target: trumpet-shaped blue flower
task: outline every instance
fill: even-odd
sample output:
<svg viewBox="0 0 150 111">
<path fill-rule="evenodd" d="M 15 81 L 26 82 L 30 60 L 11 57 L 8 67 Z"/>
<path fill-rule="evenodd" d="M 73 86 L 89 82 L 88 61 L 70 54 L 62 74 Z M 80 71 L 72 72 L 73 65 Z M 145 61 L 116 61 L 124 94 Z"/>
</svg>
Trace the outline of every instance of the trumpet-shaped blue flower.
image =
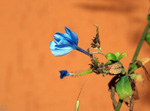
<svg viewBox="0 0 150 111">
<path fill-rule="evenodd" d="M 60 78 L 63 79 L 63 77 L 67 76 L 71 76 L 70 75 L 67 71 L 68 70 L 63 70 L 59 71 L 60 73 Z"/>
<path fill-rule="evenodd" d="M 74 49 L 75 49 L 88 55 L 91 55 L 86 51 L 84 50 L 79 47 L 78 46 L 78 37 L 76 33 L 72 31 L 67 27 L 65 27 L 65 29 L 66 33 L 60 33 L 58 32 L 54 34 L 54 41 L 51 41 L 49 47 L 52 52 L 53 55 L 56 56 L 61 56 L 65 55 Z"/>
</svg>

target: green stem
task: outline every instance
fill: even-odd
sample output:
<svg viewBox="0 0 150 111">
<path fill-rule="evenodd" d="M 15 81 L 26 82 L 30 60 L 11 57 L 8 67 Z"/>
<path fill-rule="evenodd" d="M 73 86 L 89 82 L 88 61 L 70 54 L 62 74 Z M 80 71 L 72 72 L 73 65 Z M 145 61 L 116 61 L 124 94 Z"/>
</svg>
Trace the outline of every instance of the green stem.
<svg viewBox="0 0 150 111">
<path fill-rule="evenodd" d="M 150 20 L 148 20 L 148 22 L 144 31 L 142 35 L 136 50 L 132 59 L 132 63 L 131 61 L 132 64 L 136 59 L 137 61 L 137 58 L 143 43 L 148 32 L 150 24 Z M 119 111 L 123 102 L 123 101 L 119 99 L 119 101 L 115 110 L 115 111 Z M 130 66 L 130 64 L 127 72 L 128 73 Z"/>
<path fill-rule="evenodd" d="M 132 59 L 132 62 L 134 62 L 137 58 L 141 48 L 146 36 L 149 29 L 150 20 L 149 22 L 148 20 L 148 23 L 143 33 L 138 45 L 136 50 Z"/>
<path fill-rule="evenodd" d="M 123 100 L 118 99 L 120 100 L 119 101 L 115 110 L 116 111 L 120 111 L 121 105 L 122 107 Z"/>
<path fill-rule="evenodd" d="M 150 24 L 150 20 L 149 20 L 143 33 L 140 40 L 136 50 L 133 57 L 131 62 L 132 64 L 130 64 L 128 69 L 127 72 L 128 74 L 129 72 L 129 68 L 130 70 L 131 65 L 135 63 L 133 62 L 138 59 L 137 58 L 143 43 L 145 39 L 149 29 Z"/>
</svg>

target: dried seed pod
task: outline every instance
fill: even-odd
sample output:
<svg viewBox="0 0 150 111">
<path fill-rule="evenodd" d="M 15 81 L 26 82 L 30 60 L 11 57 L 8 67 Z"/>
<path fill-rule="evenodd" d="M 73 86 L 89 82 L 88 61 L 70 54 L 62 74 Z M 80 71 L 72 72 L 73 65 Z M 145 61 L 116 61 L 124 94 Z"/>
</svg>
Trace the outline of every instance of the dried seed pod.
<svg viewBox="0 0 150 111">
<path fill-rule="evenodd" d="M 110 70 L 109 69 L 110 74 L 118 74 L 122 72 L 122 64 L 117 62 L 118 63 L 115 63 L 111 65 L 108 66 Z"/>
<path fill-rule="evenodd" d="M 96 36 L 97 37 L 94 37 L 92 41 L 93 41 L 91 44 L 91 45 L 93 48 L 97 48 L 100 49 L 100 44 L 99 31 L 98 25 L 95 24 L 96 28 L 96 33 L 97 31 Z"/>
</svg>

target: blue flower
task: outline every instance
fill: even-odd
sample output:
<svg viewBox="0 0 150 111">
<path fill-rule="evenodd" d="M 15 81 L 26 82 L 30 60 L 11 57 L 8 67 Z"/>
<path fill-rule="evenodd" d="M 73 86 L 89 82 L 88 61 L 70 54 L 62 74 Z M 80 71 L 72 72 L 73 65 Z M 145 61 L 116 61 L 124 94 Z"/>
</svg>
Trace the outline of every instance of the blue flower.
<svg viewBox="0 0 150 111">
<path fill-rule="evenodd" d="M 54 35 L 54 41 L 51 41 L 49 47 L 52 52 L 53 55 L 56 56 L 61 56 L 65 55 L 74 49 L 75 49 L 88 55 L 91 55 L 86 51 L 84 50 L 79 47 L 78 46 L 78 37 L 76 33 L 71 31 L 68 27 L 65 27 L 65 29 L 66 33 L 62 33 L 56 32 Z"/>
<path fill-rule="evenodd" d="M 68 70 L 63 70 L 59 71 L 60 73 L 60 78 L 63 79 L 63 77 L 67 76 L 71 76 L 70 75 L 67 71 Z"/>
</svg>

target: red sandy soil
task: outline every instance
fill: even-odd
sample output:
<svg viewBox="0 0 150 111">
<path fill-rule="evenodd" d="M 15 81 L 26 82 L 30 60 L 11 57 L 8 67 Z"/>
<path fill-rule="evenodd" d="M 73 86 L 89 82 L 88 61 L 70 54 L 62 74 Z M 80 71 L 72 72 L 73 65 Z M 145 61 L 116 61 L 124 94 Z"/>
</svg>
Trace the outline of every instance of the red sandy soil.
<svg viewBox="0 0 150 111">
<path fill-rule="evenodd" d="M 102 52 L 106 53 L 118 51 L 128 53 L 128 57 L 125 57 L 122 61 L 126 69 L 132 58 L 139 40 L 147 23 L 148 5 L 148 0 L 0 0 L 0 52 L 1 50 L 0 59 L 0 105 L 5 105 L 8 107 L 8 111 L 74 111 L 76 101 L 79 91 L 86 79 L 86 83 L 79 98 L 80 100 L 80 107 L 79 111 L 113 111 L 113 107 L 107 85 L 112 76 L 103 77 L 100 75 L 92 74 L 74 78 L 72 77 L 67 77 L 61 80 L 59 78 L 59 70 L 67 70 L 70 72 L 74 72 L 89 69 L 90 58 L 85 55 L 75 50 L 62 57 L 54 57 L 49 49 L 49 42 L 55 39 L 53 36 L 55 32 L 65 33 L 64 26 L 66 26 L 78 34 L 79 40 L 79 46 L 84 49 L 88 48 L 91 42 L 91 40 L 95 35 L 96 31 L 93 24 L 99 25 Z M 139 85 L 140 100 L 135 102 L 134 111 L 150 111 L 150 93 L 149 86 L 150 82 L 146 80 L 144 88 Z M 150 48 L 146 42 L 144 42 L 142 49 L 138 58 L 150 57 Z M 124 103 L 120 111 L 126 111 L 129 109 Z M 97 56 L 101 62 L 106 62 L 106 59 L 100 55 Z M 141 69 L 137 70 L 144 75 L 144 71 Z M 150 63 L 145 66 L 149 69 Z"/>
</svg>

